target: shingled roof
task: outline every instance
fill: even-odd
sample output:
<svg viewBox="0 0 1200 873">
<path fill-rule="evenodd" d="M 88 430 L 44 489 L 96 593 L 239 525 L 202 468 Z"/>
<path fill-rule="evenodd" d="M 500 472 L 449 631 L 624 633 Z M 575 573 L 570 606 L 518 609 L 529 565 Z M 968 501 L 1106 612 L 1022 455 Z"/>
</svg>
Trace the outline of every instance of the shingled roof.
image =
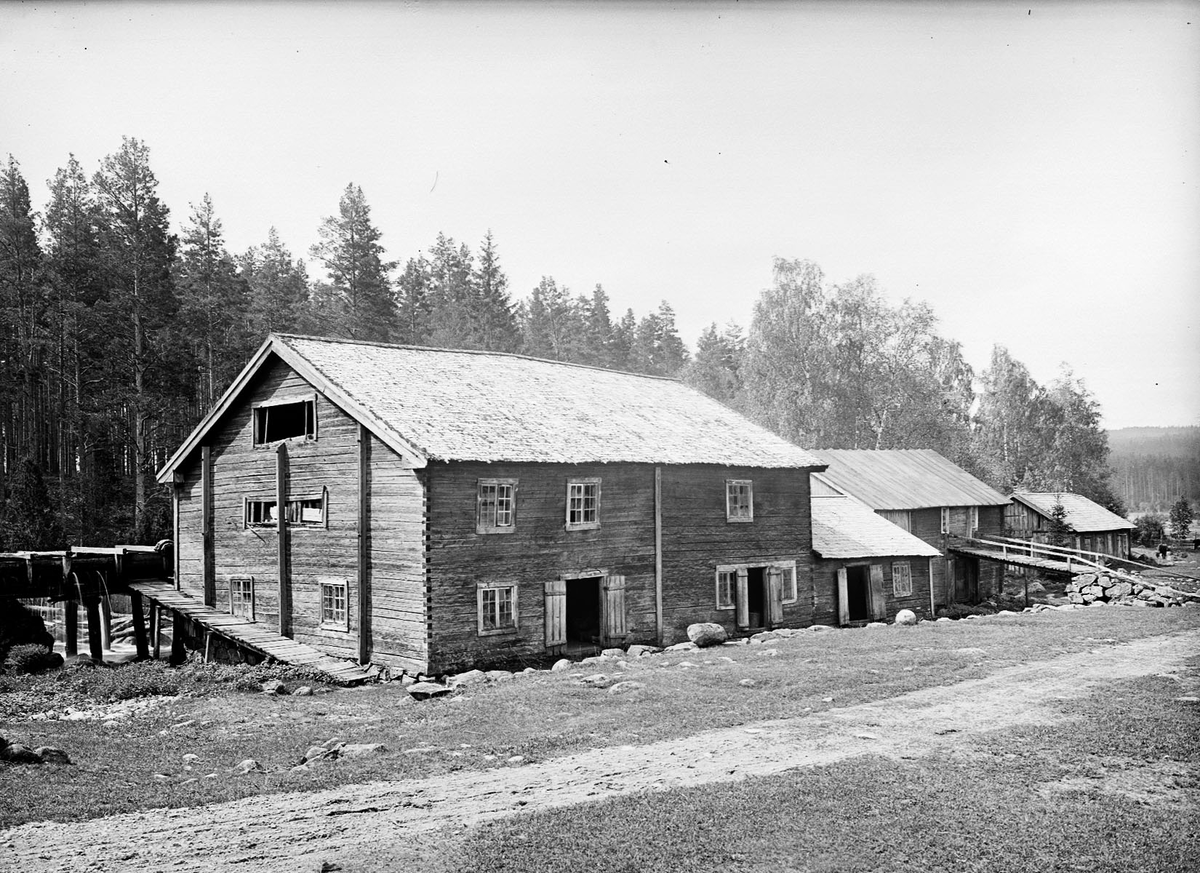
<svg viewBox="0 0 1200 873">
<path fill-rule="evenodd" d="M 811 499 L 812 519 L 813 551 L 823 558 L 832 559 L 898 556 L 935 557 L 941 554 L 937 549 L 879 515 L 866 505 L 852 497 L 833 493 L 832 489 L 816 488 L 821 477 L 814 475 L 814 494 Z M 816 495 L 818 490 L 823 491 L 823 496 Z"/>
<path fill-rule="evenodd" d="M 1014 492 L 1011 498 L 1028 506 L 1047 518 L 1051 517 L 1055 503 L 1060 501 L 1066 513 L 1065 521 L 1078 533 L 1084 533 L 1134 529 L 1136 525 L 1082 495 L 1066 492 Z"/>
<path fill-rule="evenodd" d="M 820 450 L 813 453 L 830 467 L 824 474 L 832 483 L 877 510 L 896 510 L 959 506 L 984 506 L 1009 504 L 1009 498 L 984 483 L 933 450 Z"/>
<path fill-rule="evenodd" d="M 434 349 L 272 334 L 218 404 L 159 473 L 161 482 L 186 458 L 258 370 L 275 354 L 328 397 L 414 463 L 459 460 L 501 462 L 706 464 L 770 468 L 823 468 L 821 460 L 679 381 L 505 354 Z"/>
</svg>

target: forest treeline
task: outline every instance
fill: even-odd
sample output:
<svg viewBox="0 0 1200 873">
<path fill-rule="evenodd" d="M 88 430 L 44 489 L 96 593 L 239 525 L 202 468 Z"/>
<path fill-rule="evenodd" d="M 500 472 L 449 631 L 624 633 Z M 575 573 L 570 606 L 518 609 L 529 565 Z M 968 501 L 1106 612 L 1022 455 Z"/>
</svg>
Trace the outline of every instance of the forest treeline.
<svg viewBox="0 0 1200 873">
<path fill-rule="evenodd" d="M 49 182 L 45 208 L 36 212 L 18 162 L 10 155 L 0 177 L 0 548 L 47 548 L 68 543 L 151 542 L 170 535 L 170 495 L 152 475 L 216 400 L 269 332 L 288 332 L 430 346 L 511 352 L 648 374 L 679 377 L 801 445 L 813 448 L 934 448 L 1001 489 L 1075 490 L 1123 511 L 1108 482 L 1107 444 L 1093 395 L 1069 372 L 1043 387 L 999 345 L 983 373 L 973 373 L 957 342 L 939 335 L 935 313 L 925 303 L 889 304 L 870 275 L 834 285 L 810 261 L 776 259 L 772 286 L 762 292 L 747 330 L 733 323 L 704 329 L 692 354 L 676 329 L 674 311 L 665 299 L 653 312 L 615 314 L 601 284 L 579 295 L 546 276 L 522 297 L 514 297 L 490 231 L 475 249 L 444 234 L 403 260 L 389 260 L 362 188 L 348 184 L 332 214 L 314 222 L 314 242 L 307 253 L 326 274 L 315 278 L 271 228 L 261 244 L 239 254 L 228 251 L 216 205 L 204 194 L 173 233 L 144 142 L 128 137 L 90 173 L 73 155 Z"/>
<path fill-rule="evenodd" d="M 1200 505 L 1200 426 L 1161 428 L 1125 428 L 1110 432 L 1111 452 L 1111 465 L 1114 471 L 1113 485 L 1132 511 L 1167 512 L 1182 496 L 1195 505 Z"/>
</svg>

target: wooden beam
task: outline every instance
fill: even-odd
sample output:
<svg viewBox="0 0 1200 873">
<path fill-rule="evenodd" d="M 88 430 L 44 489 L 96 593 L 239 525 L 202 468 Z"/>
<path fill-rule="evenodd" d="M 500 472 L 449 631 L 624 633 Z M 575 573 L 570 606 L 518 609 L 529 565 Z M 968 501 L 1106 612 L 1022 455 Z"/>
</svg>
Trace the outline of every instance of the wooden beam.
<svg viewBox="0 0 1200 873">
<path fill-rule="evenodd" d="M 158 603 L 151 601 L 151 608 L 150 626 L 151 642 L 151 657 L 156 660 L 159 659 L 161 650 L 161 622 L 162 608 Z"/>
<path fill-rule="evenodd" d="M 202 544 L 203 599 L 205 604 L 211 606 L 215 604 L 215 558 L 213 512 L 213 488 L 211 446 L 205 444 L 202 448 L 201 465 Z"/>
<path fill-rule="evenodd" d="M 137 660 L 145 660 L 149 658 L 149 649 L 145 616 L 143 610 L 143 599 L 141 594 L 132 589 L 129 594 L 131 605 L 136 654 Z"/>
<path fill-rule="evenodd" d="M 371 650 L 370 555 L 369 530 L 370 516 L 369 471 L 371 434 L 364 424 L 358 423 L 358 534 L 357 538 L 358 656 L 359 663 L 364 665 L 370 662 Z"/>
<path fill-rule="evenodd" d="M 288 482 L 288 456 L 286 443 L 281 443 L 277 449 L 276 480 L 276 512 L 278 535 L 277 566 L 279 615 L 279 633 L 284 636 L 291 637 L 291 597 L 288 560 L 287 488 Z M 206 605 L 214 605 L 206 601 Z"/>
<path fill-rule="evenodd" d="M 172 610 L 172 638 L 170 659 L 170 663 L 174 665 L 181 664 L 186 658 L 186 649 L 183 638 L 183 627 L 185 622 L 185 618 L 178 610 Z"/>
<path fill-rule="evenodd" d="M 662 645 L 664 641 L 663 590 L 662 512 L 661 475 L 661 468 L 656 465 L 654 472 L 654 523 L 655 545 L 655 615 L 657 644 Z"/>
<path fill-rule="evenodd" d="M 65 653 L 67 657 L 75 657 L 78 653 L 78 603 L 73 600 L 68 600 L 63 603 L 64 611 L 65 641 Z"/>
<path fill-rule="evenodd" d="M 101 635 L 101 621 L 99 599 L 91 598 L 85 604 L 87 619 L 89 641 L 89 650 L 92 658 L 97 662 L 103 662 L 103 649 Z"/>
</svg>

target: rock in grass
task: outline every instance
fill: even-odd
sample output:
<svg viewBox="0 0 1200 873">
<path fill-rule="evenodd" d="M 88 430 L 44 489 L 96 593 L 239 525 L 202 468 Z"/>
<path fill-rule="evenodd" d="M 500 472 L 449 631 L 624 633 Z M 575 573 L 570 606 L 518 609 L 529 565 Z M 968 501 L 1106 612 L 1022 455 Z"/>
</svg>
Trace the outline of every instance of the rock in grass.
<svg viewBox="0 0 1200 873">
<path fill-rule="evenodd" d="M 750 644 L 760 644 L 779 640 L 780 636 L 773 632 L 766 631 L 755 634 L 750 637 Z"/>
<path fill-rule="evenodd" d="M 635 644 L 628 647 L 627 654 L 631 657 L 640 657 L 659 653 L 662 649 L 649 645 Z"/>
<path fill-rule="evenodd" d="M 338 750 L 338 756 L 346 758 L 359 757 L 381 753 L 386 751 L 386 745 L 377 742 L 375 743 L 348 743 L 341 746 Z"/>
<path fill-rule="evenodd" d="M 265 768 L 256 760 L 252 758 L 248 758 L 238 763 L 234 768 L 234 772 L 239 775 L 245 775 L 253 773 L 265 772 Z"/>
<path fill-rule="evenodd" d="M 700 622 L 688 626 L 687 633 L 689 640 L 697 646 L 702 648 L 721 644 L 727 640 L 727 632 L 722 625 L 712 622 Z"/>
<path fill-rule="evenodd" d="M 601 651 L 601 657 L 608 658 L 620 658 L 625 656 L 625 650 L 615 647 L 606 648 Z"/>
<path fill-rule="evenodd" d="M 7 744 L 0 752 L 0 759 L 13 764 L 40 764 L 44 761 L 36 752 L 25 745 L 20 743 Z"/>
<path fill-rule="evenodd" d="M 665 648 L 665 652 L 673 652 L 692 651 L 698 648 L 697 645 L 689 640 L 671 645 Z"/>
<path fill-rule="evenodd" d="M 888 626 L 882 622 L 871 622 L 864 626 L 868 629 L 886 628 Z"/>
<path fill-rule="evenodd" d="M 34 754 L 38 756 L 43 763 L 48 763 L 60 765 L 69 765 L 72 763 L 66 752 L 56 747 L 44 746 L 33 750 Z"/>
<path fill-rule="evenodd" d="M 746 678 L 739 681 L 739 686 L 750 688 L 757 687 L 759 683 L 755 680 L 750 678 Z"/>
<path fill-rule="evenodd" d="M 563 658 L 556 661 L 551 667 L 551 672 L 563 672 L 571 669 L 572 663 L 569 659 Z"/>
<path fill-rule="evenodd" d="M 821 633 L 836 630 L 831 626 L 820 624 L 815 624 L 808 627 L 806 631 L 817 633 Z"/>
<path fill-rule="evenodd" d="M 487 674 L 477 669 L 473 669 L 468 671 L 458 674 L 450 678 L 449 683 L 455 686 L 477 684 L 486 681 Z"/>
<path fill-rule="evenodd" d="M 330 757 L 336 754 L 329 748 L 322 746 L 311 746 L 305 753 L 301 763 L 311 763 L 324 758 Z"/>
<path fill-rule="evenodd" d="M 579 680 L 581 684 L 591 687 L 605 687 L 610 684 L 611 680 L 604 674 L 597 674 L 583 677 Z"/>
<path fill-rule="evenodd" d="M 313 690 L 311 686 L 300 686 L 291 692 L 293 696 L 313 696 Z"/>
<path fill-rule="evenodd" d="M 263 693 L 270 695 L 278 695 L 287 693 L 286 687 L 282 681 L 277 679 L 269 679 L 262 682 L 260 686 Z"/>
<path fill-rule="evenodd" d="M 432 682 L 416 682 L 405 689 L 415 700 L 425 700 L 450 694 L 453 689 L 447 686 Z"/>
<path fill-rule="evenodd" d="M 627 679 L 626 681 L 617 682 L 608 689 L 608 693 L 612 695 L 633 693 L 645 687 L 644 683 Z"/>
<path fill-rule="evenodd" d="M 917 623 L 917 617 L 914 611 L 907 609 L 902 609 L 897 612 L 894 623 L 899 626 L 915 626 Z"/>
</svg>

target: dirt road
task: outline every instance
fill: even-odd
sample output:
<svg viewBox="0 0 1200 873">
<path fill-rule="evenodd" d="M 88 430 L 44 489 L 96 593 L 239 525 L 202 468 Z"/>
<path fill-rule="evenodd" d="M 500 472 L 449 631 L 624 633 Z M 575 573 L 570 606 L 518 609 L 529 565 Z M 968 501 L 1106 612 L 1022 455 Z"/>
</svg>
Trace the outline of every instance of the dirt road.
<svg viewBox="0 0 1200 873">
<path fill-rule="evenodd" d="M 382 839 L 420 840 L 447 826 L 464 827 L 490 819 L 632 793 L 735 780 L 825 764 L 864 754 L 912 757 L 935 753 L 982 732 L 1054 721 L 1056 700 L 1084 695 L 1103 682 L 1178 671 L 1185 659 L 1200 652 L 1200 631 L 1189 631 L 1032 663 L 1002 671 L 990 677 L 907 694 L 879 702 L 831 710 L 808 717 L 762 722 L 646 745 L 603 749 L 528 765 L 458 773 L 436 779 L 376 782 L 313 792 L 269 795 L 201 808 L 150 811 L 71 824 L 41 823 L 24 825 L 0 835 L 0 870 L 43 871 L 115 870 L 208 871 L 219 869 L 275 871 L 317 870 L 322 858 L 344 863 L 368 854 Z"/>
</svg>

